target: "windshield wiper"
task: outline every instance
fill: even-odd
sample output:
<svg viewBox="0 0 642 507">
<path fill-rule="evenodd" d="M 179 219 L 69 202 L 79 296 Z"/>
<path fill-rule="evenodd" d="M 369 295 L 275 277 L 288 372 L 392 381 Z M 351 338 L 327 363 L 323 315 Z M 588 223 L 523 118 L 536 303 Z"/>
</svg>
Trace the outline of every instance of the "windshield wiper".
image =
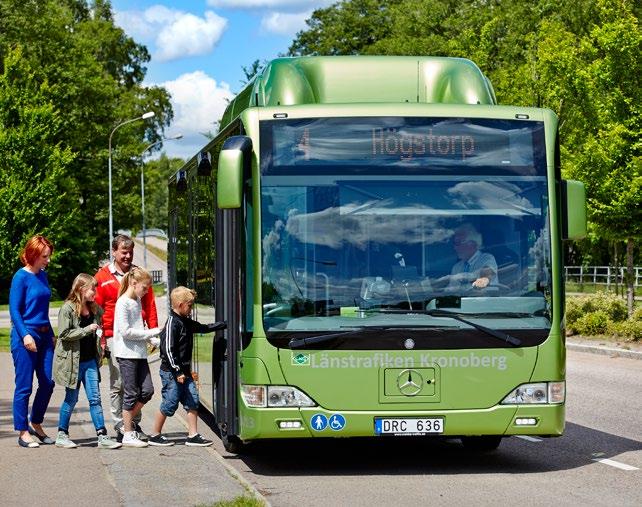
<svg viewBox="0 0 642 507">
<path fill-rule="evenodd" d="M 354 328 L 348 331 L 342 331 L 337 333 L 333 333 L 321 335 L 312 336 L 301 338 L 292 338 L 289 342 L 289 346 L 291 349 L 302 348 L 309 345 L 326 342 L 338 337 L 350 334 L 361 329 L 362 328 Z"/>
<path fill-rule="evenodd" d="M 378 313 L 387 313 L 398 314 L 402 313 L 409 314 L 421 314 L 438 317 L 448 317 L 461 322 L 481 331 L 489 335 L 505 342 L 513 346 L 517 346 L 521 345 L 521 340 L 502 331 L 486 327 L 463 318 L 460 314 L 453 312 L 438 309 L 420 310 L 378 309 Z M 524 313 L 519 313 L 503 312 L 500 313 L 466 314 L 468 316 L 490 317 L 499 318 L 503 317 L 516 318 L 532 317 L 534 314 Z"/>
<path fill-rule="evenodd" d="M 458 313 L 442 310 L 436 310 L 426 310 L 422 312 L 428 315 L 438 317 L 448 317 L 454 319 L 477 329 L 489 335 L 505 342 L 513 346 L 517 346 L 521 345 L 521 340 L 502 331 L 483 326 L 463 318 Z"/>
</svg>

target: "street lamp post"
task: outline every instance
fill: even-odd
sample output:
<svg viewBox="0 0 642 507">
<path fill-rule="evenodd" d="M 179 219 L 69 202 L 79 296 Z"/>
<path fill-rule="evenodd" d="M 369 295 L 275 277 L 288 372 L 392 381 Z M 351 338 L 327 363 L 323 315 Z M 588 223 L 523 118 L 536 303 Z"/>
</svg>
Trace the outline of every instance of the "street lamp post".
<svg viewBox="0 0 642 507">
<path fill-rule="evenodd" d="M 154 111 L 149 111 L 138 117 L 122 122 L 114 127 L 110 134 L 109 139 L 108 178 L 109 210 L 109 244 L 108 249 L 110 262 L 113 258 L 111 244 L 113 237 L 113 223 L 112 200 L 112 136 L 119 127 L 139 120 L 143 120 L 154 117 L 155 115 Z"/>
<path fill-rule="evenodd" d="M 182 138 L 184 136 L 182 134 L 178 134 L 172 137 L 165 138 L 150 144 L 141 152 L 141 202 L 142 224 L 143 239 L 144 257 L 144 266 L 147 270 L 147 255 L 146 238 L 145 215 L 145 207 L 144 184 L 144 156 L 146 152 L 155 146 L 167 140 L 177 140 Z"/>
</svg>

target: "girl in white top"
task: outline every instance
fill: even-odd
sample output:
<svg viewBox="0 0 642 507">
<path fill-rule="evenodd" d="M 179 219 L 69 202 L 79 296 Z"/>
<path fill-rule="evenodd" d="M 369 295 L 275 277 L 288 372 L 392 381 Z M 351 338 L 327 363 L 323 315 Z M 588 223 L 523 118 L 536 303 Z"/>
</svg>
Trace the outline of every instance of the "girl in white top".
<svg viewBox="0 0 642 507">
<path fill-rule="evenodd" d="M 147 342 L 157 347 L 160 341 L 157 337 L 160 332 L 159 328 L 145 329 L 142 313 L 141 299 L 151 287 L 152 281 L 151 275 L 144 269 L 134 266 L 123 278 L 115 308 L 113 334 L 113 347 L 112 352 L 118 363 L 124 390 L 123 403 L 123 421 L 124 427 L 123 446 L 136 447 L 147 447 L 147 443 L 140 440 L 133 428 L 132 420 L 140 411 L 146 402 L 150 400 L 154 392 L 151 376 L 147 359 Z"/>
</svg>

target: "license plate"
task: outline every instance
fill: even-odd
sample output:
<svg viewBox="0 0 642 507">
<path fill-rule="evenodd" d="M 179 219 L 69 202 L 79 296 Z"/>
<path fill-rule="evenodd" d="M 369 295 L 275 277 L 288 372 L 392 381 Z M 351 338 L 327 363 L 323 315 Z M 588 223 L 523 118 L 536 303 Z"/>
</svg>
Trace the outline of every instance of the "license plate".
<svg viewBox="0 0 642 507">
<path fill-rule="evenodd" d="M 374 423 L 376 435 L 412 435 L 441 434 L 444 430 L 444 425 L 443 418 L 375 418 Z"/>
</svg>

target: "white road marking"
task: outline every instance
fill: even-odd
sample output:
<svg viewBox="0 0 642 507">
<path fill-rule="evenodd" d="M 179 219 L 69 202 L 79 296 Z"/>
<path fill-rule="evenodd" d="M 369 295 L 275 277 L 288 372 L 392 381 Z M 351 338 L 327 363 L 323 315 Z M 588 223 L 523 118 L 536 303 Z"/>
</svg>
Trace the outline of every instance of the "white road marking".
<svg viewBox="0 0 642 507">
<path fill-rule="evenodd" d="M 625 464 L 612 460 L 604 458 L 593 458 L 592 460 L 596 462 L 598 462 L 618 468 L 624 470 L 629 471 L 638 470 L 638 468 L 630 465 Z"/>
<path fill-rule="evenodd" d="M 524 435 L 517 435 L 517 437 L 528 441 L 531 442 L 541 442 L 542 440 L 542 439 L 530 436 Z"/>
</svg>

